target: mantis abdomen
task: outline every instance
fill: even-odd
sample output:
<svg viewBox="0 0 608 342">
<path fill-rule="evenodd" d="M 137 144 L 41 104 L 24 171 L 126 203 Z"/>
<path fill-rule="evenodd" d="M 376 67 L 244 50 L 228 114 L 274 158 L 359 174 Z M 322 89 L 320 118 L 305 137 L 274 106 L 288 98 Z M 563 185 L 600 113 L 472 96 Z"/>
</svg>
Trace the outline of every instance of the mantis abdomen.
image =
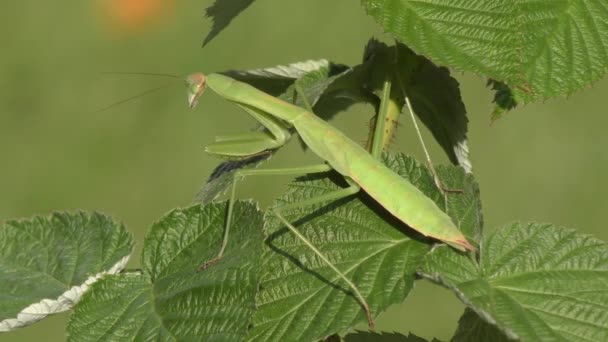
<svg viewBox="0 0 608 342">
<path fill-rule="evenodd" d="M 475 249 L 466 239 L 452 221 L 450 217 L 437 206 L 435 202 L 425 195 L 417 188 L 408 181 L 395 173 L 379 161 L 371 156 L 366 150 L 329 124 L 309 112 L 300 114 L 292 123 L 301 137 L 310 149 L 327 162 L 339 173 L 350 178 L 356 183 L 384 208 L 400 220 L 422 234 L 442 241 L 462 251 Z"/>
</svg>

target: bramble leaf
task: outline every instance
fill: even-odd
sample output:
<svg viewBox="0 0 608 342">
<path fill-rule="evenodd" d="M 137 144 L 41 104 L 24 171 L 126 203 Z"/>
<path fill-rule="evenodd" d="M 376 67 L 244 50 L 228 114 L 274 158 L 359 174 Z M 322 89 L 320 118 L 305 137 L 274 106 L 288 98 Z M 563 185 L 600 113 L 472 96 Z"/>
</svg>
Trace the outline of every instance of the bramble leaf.
<svg viewBox="0 0 608 342">
<path fill-rule="evenodd" d="M 480 317 L 490 324 L 494 325 L 510 338 L 519 338 L 525 341 L 604 341 L 608 339 L 608 245 L 604 242 L 569 229 L 560 228 L 547 224 L 521 224 L 515 223 L 503 227 L 484 238 L 480 246 L 479 261 L 466 255 L 458 254 L 444 247 L 438 247 L 428 255 L 420 274 L 453 290 L 460 299 Z"/>
<path fill-rule="evenodd" d="M 429 1 L 392 0 L 361 0 L 363 7 L 384 29 L 418 53 L 438 64 L 462 71 L 470 71 L 503 82 L 511 88 L 519 102 L 526 103 L 559 95 L 571 93 L 600 79 L 608 68 L 608 7 L 603 0 L 560 0 L 524 1 L 516 2 L 505 0 L 464 1 L 460 0 Z"/>
<path fill-rule="evenodd" d="M 90 286 L 105 274 L 114 274 L 120 272 L 128 261 L 133 245 L 132 238 L 123 225 L 115 222 L 110 217 L 97 213 L 80 212 L 70 213 L 58 212 L 46 217 L 37 216 L 29 219 L 7 221 L 0 230 L 0 332 L 7 331 L 33 323 L 49 315 L 70 309 Z"/>
<path fill-rule="evenodd" d="M 280 211 L 282 215 L 295 225 L 329 260 L 353 281 L 366 299 L 374 316 L 378 314 L 392 304 L 403 301 L 412 287 L 416 270 L 429 247 L 428 240 L 395 219 L 364 193 L 330 203 L 322 203 Z M 266 214 L 265 232 L 268 236 L 267 247 L 263 255 L 263 271 L 260 291 L 256 299 L 258 309 L 254 315 L 253 328 L 248 337 L 250 341 L 305 340 L 319 339 L 331 334 L 345 332 L 355 324 L 366 320 L 360 304 L 353 296 L 350 289 L 321 259 L 280 223 L 269 210 Z M 311 199 L 340 188 L 333 180 L 335 173 L 307 177 L 292 183 L 285 195 L 276 201 L 272 208 Z M 390 167 L 410 180 L 428 196 L 443 205 L 443 197 L 435 187 L 431 174 L 413 159 L 402 155 L 387 155 L 385 159 Z M 456 167 L 447 167 L 445 171 L 455 175 L 445 180 L 466 191 L 476 189 L 476 185 L 465 185 L 473 180 L 469 175 L 464 178 L 456 175 L 464 175 L 464 170 Z M 455 208 L 448 213 L 456 215 L 478 210 L 478 199 L 461 202 L 465 205 L 476 204 L 467 208 Z M 473 220 L 453 216 L 455 222 L 470 224 Z M 479 196 L 476 191 L 462 195 L 467 198 Z M 478 228 L 462 227 L 466 231 L 473 231 Z M 334 180 L 342 184 L 340 176 Z M 464 183 L 455 184 L 457 179 Z"/>
<path fill-rule="evenodd" d="M 76 307 L 68 328 L 71 341 L 100 341 L 110 336 L 117 340 L 208 341 L 242 341 L 247 331 L 250 319 L 255 307 L 254 299 L 258 284 L 262 238 L 262 216 L 256 205 L 250 202 L 236 202 L 230 239 L 224 257 L 215 264 L 199 272 L 199 266 L 212 258 L 218 253 L 222 240 L 226 211 L 226 203 L 220 203 L 173 210 L 153 226 L 145 240 L 142 256 L 143 272 L 139 274 L 126 274 L 105 278 L 93 287 Z"/>
<path fill-rule="evenodd" d="M 461 316 L 457 330 L 450 342 L 474 342 L 481 341 L 504 342 L 510 341 L 497 327 L 483 320 L 471 309 L 466 309 L 463 315 Z"/>
</svg>

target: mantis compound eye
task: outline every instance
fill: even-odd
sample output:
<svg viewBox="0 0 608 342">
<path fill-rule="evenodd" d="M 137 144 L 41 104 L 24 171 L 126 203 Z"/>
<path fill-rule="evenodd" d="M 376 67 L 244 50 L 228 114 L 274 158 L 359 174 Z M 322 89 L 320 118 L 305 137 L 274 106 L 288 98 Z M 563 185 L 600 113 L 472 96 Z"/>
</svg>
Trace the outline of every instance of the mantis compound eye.
<svg viewBox="0 0 608 342">
<path fill-rule="evenodd" d="M 188 86 L 188 103 L 190 108 L 194 108 L 197 105 L 198 99 L 203 93 L 206 87 L 206 78 L 204 74 L 200 73 L 193 73 L 187 77 L 186 82 Z"/>
</svg>

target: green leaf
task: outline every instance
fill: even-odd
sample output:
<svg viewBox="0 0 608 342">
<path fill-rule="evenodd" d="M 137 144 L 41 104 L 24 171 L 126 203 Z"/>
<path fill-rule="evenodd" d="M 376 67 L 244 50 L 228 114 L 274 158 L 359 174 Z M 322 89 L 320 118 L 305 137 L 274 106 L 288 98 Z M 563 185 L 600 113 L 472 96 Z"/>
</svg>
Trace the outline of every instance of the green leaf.
<svg viewBox="0 0 608 342">
<path fill-rule="evenodd" d="M 454 290 L 459 298 L 487 322 L 496 326 L 509 337 L 529 341 L 607 341 L 608 334 L 608 247 L 606 243 L 575 231 L 546 224 L 519 224 L 515 223 L 501 228 L 484 239 L 480 247 L 479 262 L 466 255 L 457 254 L 447 248 L 437 248 L 427 258 L 420 274 Z"/>
<path fill-rule="evenodd" d="M 213 19 L 213 24 L 211 30 L 205 38 L 203 42 L 203 47 L 207 44 L 225 28 L 229 25 L 232 20 L 253 3 L 254 0 L 216 0 L 211 6 L 206 9 L 206 16 Z"/>
<path fill-rule="evenodd" d="M 309 100 L 310 104 L 314 107 L 333 83 L 349 73 L 352 70 L 342 65 L 331 63 L 323 60 L 295 63 L 285 66 L 278 66 L 262 69 L 257 69 L 245 71 L 231 71 L 222 73 L 243 82 L 251 84 L 266 92 L 273 93 L 272 89 L 281 89 L 280 99 L 292 103 L 294 99 L 297 105 L 303 106 L 303 102 L 295 93 L 294 83 L 298 82 Z M 256 168 L 273 155 L 274 151 L 270 151 L 266 154 L 256 155 L 238 160 L 226 161 L 217 166 L 206 183 L 199 191 L 195 197 L 195 201 L 205 204 L 214 200 L 224 193 L 232 183 L 235 171 L 242 169 L 252 169 Z M 332 115 L 341 108 L 333 106 L 331 111 L 324 107 L 324 115 Z M 257 129 L 266 129 L 260 125 Z M 288 81 L 287 85 L 283 84 Z"/>
<path fill-rule="evenodd" d="M 451 76 L 447 68 L 437 66 L 424 57 L 416 55 L 406 47 L 399 44 L 400 62 L 415 65 L 410 75 L 406 75 L 404 85 L 407 96 L 410 98 L 412 107 L 416 114 L 433 135 L 435 139 L 444 150 L 452 163 L 462 166 L 467 173 L 472 171 L 467 140 L 467 128 L 468 122 L 466 109 L 461 97 L 458 81 Z"/>
<path fill-rule="evenodd" d="M 504 342 L 510 341 L 497 327 L 486 322 L 482 319 L 471 309 L 466 309 L 462 317 L 461 316 L 457 330 L 454 336 L 451 340 L 453 342 L 474 342 L 481 341 Z"/>
<path fill-rule="evenodd" d="M 427 340 L 411 333 L 407 335 L 395 332 L 390 333 L 386 332 L 377 333 L 361 331 L 357 331 L 357 332 L 346 335 L 343 339 L 344 342 L 427 342 Z M 434 339 L 430 342 L 440 342 L 438 339 Z"/>
<path fill-rule="evenodd" d="M 494 99 L 495 107 L 491 115 L 491 123 L 498 119 L 511 110 L 515 108 L 518 104 L 518 99 L 516 99 L 516 95 L 510 87 L 503 83 L 493 80 L 489 80 L 488 85 L 495 91 L 495 95 Z"/>
<path fill-rule="evenodd" d="M 361 0 L 362 4 L 366 10 L 385 30 L 410 47 L 417 53 L 422 54 L 438 64 L 462 71 L 470 71 L 503 82 L 520 94 L 515 98 L 521 98 L 523 103 L 573 92 L 600 79 L 605 73 L 608 66 L 608 8 L 603 0 L 549 0 L 516 2 L 505 0 L 464 1 L 460 0 L 430 1 L 395 0 Z"/>
<path fill-rule="evenodd" d="M 89 286 L 105 274 L 114 274 L 120 272 L 128 261 L 133 245 L 132 238 L 123 225 L 114 222 L 110 217 L 97 213 L 78 212 L 74 213 L 57 212 L 47 217 L 38 216 L 28 219 L 7 221 L 0 231 L 0 331 L 7 331 L 33 323 L 51 314 L 68 310 L 77 302 Z"/>
<path fill-rule="evenodd" d="M 76 307 L 68 328 L 71 341 L 100 341 L 112 336 L 122 341 L 141 340 L 182 341 L 242 341 L 246 333 L 255 305 L 254 299 L 258 284 L 262 241 L 262 216 L 256 205 L 250 202 L 236 202 L 230 239 L 225 255 L 218 263 L 200 272 L 199 266 L 214 257 L 219 251 L 224 230 L 226 211 L 226 203 L 220 203 L 173 210 L 153 226 L 145 241 L 142 255 L 143 275 L 126 274 L 106 279 L 93 288 Z"/>
<path fill-rule="evenodd" d="M 325 203 L 281 211 L 325 256 L 354 282 L 369 304 L 375 316 L 392 304 L 403 301 L 412 287 L 416 270 L 429 247 L 427 240 L 392 217 L 364 193 L 331 203 Z M 355 324 L 366 320 L 359 302 L 353 296 L 349 287 L 321 260 L 310 249 L 294 236 L 268 211 L 265 226 L 268 247 L 263 256 L 263 271 L 261 287 L 256 300 L 258 311 L 254 314 L 253 329 L 248 338 L 252 341 L 270 341 L 315 340 L 331 334 L 345 332 Z M 291 184 L 286 194 L 274 203 L 273 208 L 310 199 L 340 188 L 332 179 L 336 174 L 331 172 L 328 179 L 326 174 L 301 179 Z M 410 158 L 400 155 L 386 157 L 391 167 L 400 174 L 406 176 L 423 191 L 439 201 L 443 201 L 427 170 Z M 463 171 L 450 166 L 450 171 L 458 173 Z M 344 186 L 340 176 L 334 180 Z M 467 210 L 453 210 L 455 214 Z M 458 184 L 458 188 L 467 188 L 462 184 Z"/>
</svg>

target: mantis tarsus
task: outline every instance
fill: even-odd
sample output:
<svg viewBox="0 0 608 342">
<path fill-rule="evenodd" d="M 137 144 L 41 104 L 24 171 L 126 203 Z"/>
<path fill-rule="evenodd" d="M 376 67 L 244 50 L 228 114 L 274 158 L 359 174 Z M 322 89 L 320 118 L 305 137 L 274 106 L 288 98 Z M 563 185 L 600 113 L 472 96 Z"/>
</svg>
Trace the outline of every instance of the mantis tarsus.
<svg viewBox="0 0 608 342">
<path fill-rule="evenodd" d="M 289 208 L 317 203 L 334 201 L 354 194 L 362 189 L 394 216 L 423 235 L 438 239 L 461 251 L 475 250 L 448 216 L 430 199 L 408 181 L 402 178 L 389 169 L 378 160 L 378 150 L 371 154 L 338 130 L 313 114 L 306 98 L 302 98 L 307 108 L 301 108 L 271 96 L 249 85 L 220 74 L 203 75 L 198 72 L 189 76 L 186 81 L 189 87 L 189 105 L 193 108 L 207 86 L 219 95 L 242 108 L 267 128 L 267 132 L 257 132 L 221 137 L 205 148 L 208 153 L 226 157 L 244 157 L 280 147 L 290 138 L 290 128 L 294 128 L 309 148 L 326 163 L 317 165 L 284 169 L 250 170 L 238 170 L 232 183 L 226 223 L 222 245 L 216 257 L 200 266 L 200 270 L 205 269 L 222 259 L 229 237 L 232 212 L 236 191 L 236 184 L 242 177 L 254 175 L 301 174 L 325 172 L 333 169 L 345 177 L 348 187 L 322 196 L 294 204 L 289 204 Z M 355 285 L 283 217 L 281 211 L 288 207 L 273 209 L 273 214 L 324 261 L 333 270 L 347 283 L 365 310 L 370 327 L 373 327 L 373 319 L 368 304 Z"/>
</svg>

